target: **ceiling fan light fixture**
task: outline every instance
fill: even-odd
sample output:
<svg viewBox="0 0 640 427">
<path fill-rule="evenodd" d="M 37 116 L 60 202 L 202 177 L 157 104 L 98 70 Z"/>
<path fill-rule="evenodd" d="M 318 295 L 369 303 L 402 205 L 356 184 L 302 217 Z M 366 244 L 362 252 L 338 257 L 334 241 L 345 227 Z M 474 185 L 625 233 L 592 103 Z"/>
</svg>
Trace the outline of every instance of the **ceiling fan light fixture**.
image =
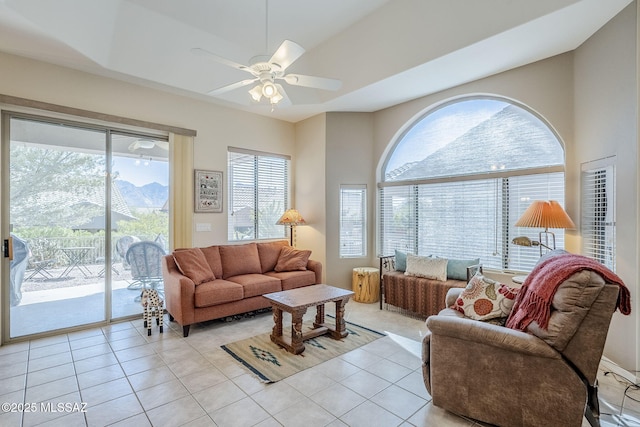
<svg viewBox="0 0 640 427">
<path fill-rule="evenodd" d="M 263 93 L 263 89 L 261 85 L 256 85 L 255 87 L 248 91 L 254 101 L 258 102 L 261 100 Z"/>
<path fill-rule="evenodd" d="M 136 141 L 139 148 L 147 149 L 151 149 L 154 148 L 155 144 L 155 142 L 151 140 L 140 139 Z"/>
<path fill-rule="evenodd" d="M 285 98 L 282 96 L 284 95 L 280 94 L 276 89 L 276 92 L 270 99 L 271 104 L 276 104 Z"/>
<path fill-rule="evenodd" d="M 271 82 L 265 82 L 263 85 L 262 89 L 262 93 L 265 97 L 270 98 L 271 98 L 277 94 L 278 94 L 278 91 L 275 85 Z"/>
</svg>

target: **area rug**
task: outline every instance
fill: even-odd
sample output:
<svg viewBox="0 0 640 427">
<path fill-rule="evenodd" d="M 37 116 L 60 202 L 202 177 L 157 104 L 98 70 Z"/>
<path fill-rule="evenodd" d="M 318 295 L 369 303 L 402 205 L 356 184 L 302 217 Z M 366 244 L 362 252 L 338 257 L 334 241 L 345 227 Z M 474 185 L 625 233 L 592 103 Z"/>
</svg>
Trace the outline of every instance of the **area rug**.
<svg viewBox="0 0 640 427">
<path fill-rule="evenodd" d="M 301 371 L 312 367 L 364 345 L 384 336 L 384 334 L 346 321 L 346 328 L 349 333 L 347 337 L 340 340 L 335 340 L 327 336 L 321 336 L 304 341 L 305 351 L 299 355 L 292 354 L 277 345 L 270 340 L 270 333 L 263 334 L 229 344 L 220 347 L 255 374 L 264 382 L 276 382 Z M 311 324 L 304 323 L 302 327 L 306 330 L 311 329 Z"/>
</svg>

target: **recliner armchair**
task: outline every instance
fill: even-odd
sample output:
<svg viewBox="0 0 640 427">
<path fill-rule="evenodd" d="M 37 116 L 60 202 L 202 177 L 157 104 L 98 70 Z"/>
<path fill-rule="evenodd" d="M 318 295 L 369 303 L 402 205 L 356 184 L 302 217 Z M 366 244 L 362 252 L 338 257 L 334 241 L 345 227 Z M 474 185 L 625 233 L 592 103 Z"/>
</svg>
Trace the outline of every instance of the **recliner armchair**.
<svg viewBox="0 0 640 427">
<path fill-rule="evenodd" d="M 607 283 L 599 274 L 589 270 L 583 270 L 572 275 L 559 286 L 552 300 L 551 316 L 546 331 L 533 322 L 525 332 L 467 318 L 458 311 L 448 308 L 427 319 L 428 332 L 423 341 L 423 373 L 425 385 L 433 399 L 433 404 L 460 415 L 501 426 L 581 426 L 583 413 L 592 425 L 599 425 L 599 415 L 596 376 L 611 318 L 616 307 L 620 286 Z M 451 289 L 446 298 L 447 307 L 451 307 L 463 289 Z"/>
</svg>

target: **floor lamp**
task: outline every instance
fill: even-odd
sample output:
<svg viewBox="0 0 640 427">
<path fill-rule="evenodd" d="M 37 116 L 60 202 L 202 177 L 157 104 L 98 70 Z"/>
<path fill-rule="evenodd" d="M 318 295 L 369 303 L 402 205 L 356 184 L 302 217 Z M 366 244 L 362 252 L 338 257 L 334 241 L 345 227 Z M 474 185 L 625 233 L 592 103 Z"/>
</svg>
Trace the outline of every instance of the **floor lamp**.
<svg viewBox="0 0 640 427">
<path fill-rule="evenodd" d="M 561 228 L 568 229 L 575 228 L 575 224 L 557 201 L 545 201 L 535 200 L 527 209 L 514 225 L 517 227 L 544 228 L 544 231 L 539 232 L 539 240 L 535 241 L 525 236 L 515 237 L 512 241 L 513 244 L 524 246 L 539 246 L 541 256 L 543 247 L 550 251 L 556 249 L 555 240 L 555 234 L 547 229 L 552 228 Z"/>
<path fill-rule="evenodd" d="M 289 209 L 284 213 L 276 223 L 278 225 L 284 225 L 290 227 L 290 244 L 293 248 L 293 227 L 295 226 L 307 224 L 304 219 L 297 210 L 293 209 Z"/>
</svg>

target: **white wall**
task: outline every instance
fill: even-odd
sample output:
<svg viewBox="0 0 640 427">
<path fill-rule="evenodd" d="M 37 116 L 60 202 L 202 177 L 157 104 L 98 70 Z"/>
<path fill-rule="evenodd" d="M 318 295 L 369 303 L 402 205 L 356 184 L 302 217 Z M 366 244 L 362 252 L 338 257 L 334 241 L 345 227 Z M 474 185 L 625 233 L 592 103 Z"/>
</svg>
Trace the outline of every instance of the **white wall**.
<svg viewBox="0 0 640 427">
<path fill-rule="evenodd" d="M 355 267 L 378 266 L 373 238 L 375 219 L 374 203 L 376 194 L 374 177 L 375 161 L 372 148 L 372 113 L 327 113 L 326 199 L 327 203 L 327 230 L 326 234 L 327 248 L 326 277 L 329 284 L 348 289 L 352 289 L 352 269 Z M 368 238 L 367 257 L 361 258 L 340 258 L 340 188 L 341 184 L 363 184 L 367 185 L 368 215 Z"/>
<path fill-rule="evenodd" d="M 327 276 L 327 250 L 326 246 L 327 220 L 325 171 L 326 155 L 326 114 L 321 114 L 295 124 L 296 156 L 294 167 L 294 178 L 295 183 L 293 207 L 297 208 L 306 221 L 308 225 L 296 227 L 295 233 L 297 237 L 294 243 L 297 247 L 312 250 L 311 258 L 323 263 L 323 276 Z"/>
<path fill-rule="evenodd" d="M 639 277 L 638 260 L 638 127 L 637 6 L 635 1 L 575 51 L 575 148 L 568 160 L 568 165 L 575 173 L 576 182 L 570 189 L 578 194 L 580 163 L 617 155 L 616 172 L 616 272 L 630 288 L 633 307 L 631 316 L 623 316 L 617 311 L 614 315 L 605 349 L 606 356 L 630 371 L 636 371 L 640 365 L 638 347 L 638 306 L 637 302 Z M 578 215 L 573 217 L 577 225 L 581 219 Z"/>
</svg>

